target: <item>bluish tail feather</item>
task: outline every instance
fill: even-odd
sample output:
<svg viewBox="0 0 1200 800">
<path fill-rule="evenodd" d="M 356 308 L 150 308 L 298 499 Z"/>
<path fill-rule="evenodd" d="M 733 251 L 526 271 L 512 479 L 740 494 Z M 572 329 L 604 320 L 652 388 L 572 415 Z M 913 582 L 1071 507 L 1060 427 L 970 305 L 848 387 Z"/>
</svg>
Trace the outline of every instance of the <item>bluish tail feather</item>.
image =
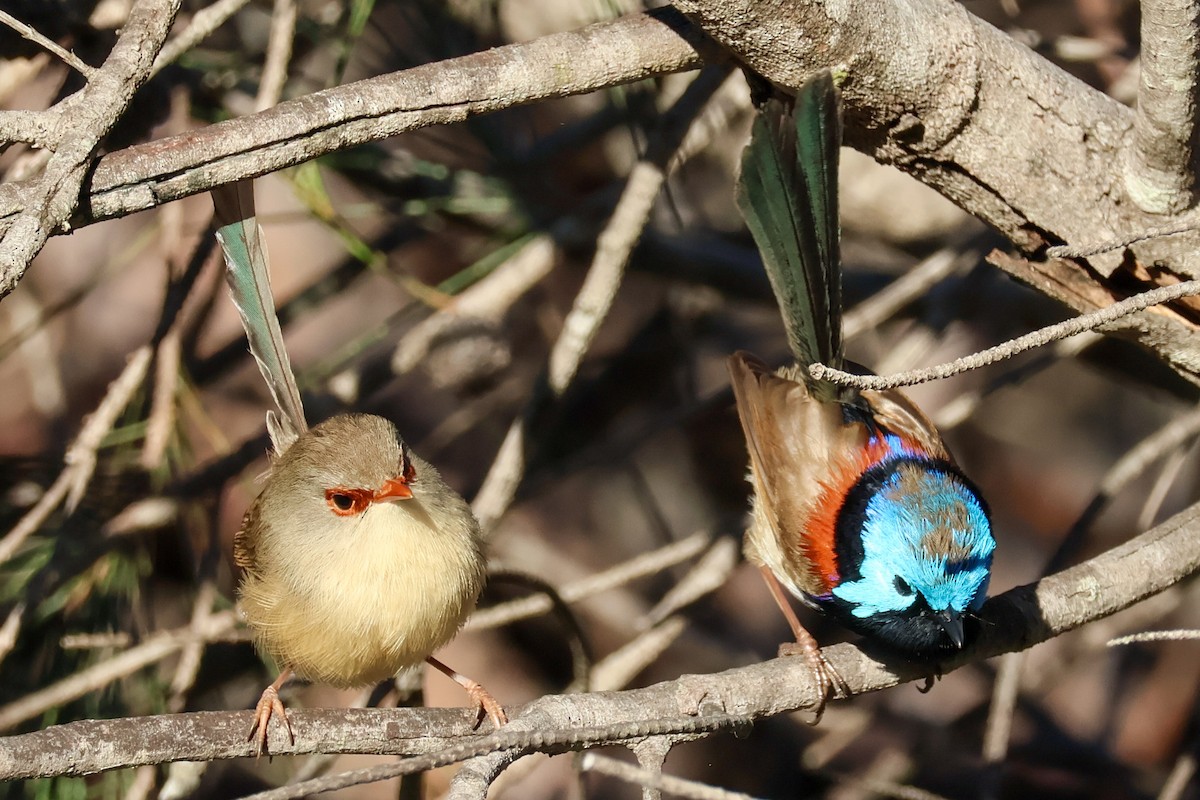
<svg viewBox="0 0 1200 800">
<path fill-rule="evenodd" d="M 737 200 L 760 251 L 781 310 L 791 349 L 802 368 L 816 361 L 840 366 L 842 360 L 840 259 L 837 196 L 837 177 L 841 130 L 839 102 L 831 74 L 822 71 L 800 88 L 793 107 L 775 98 L 766 102 L 756 118 L 749 144 L 743 153 Z M 824 396 L 832 397 L 832 386 L 813 386 Z"/>
<path fill-rule="evenodd" d="M 252 181 L 248 180 L 212 189 L 218 240 L 225 258 L 227 283 L 246 332 L 250 349 L 270 390 L 279 412 L 268 412 L 267 423 L 276 455 L 282 454 L 307 427 L 300 394 L 284 343 L 271 291 L 266 250 L 255 213 Z"/>
</svg>

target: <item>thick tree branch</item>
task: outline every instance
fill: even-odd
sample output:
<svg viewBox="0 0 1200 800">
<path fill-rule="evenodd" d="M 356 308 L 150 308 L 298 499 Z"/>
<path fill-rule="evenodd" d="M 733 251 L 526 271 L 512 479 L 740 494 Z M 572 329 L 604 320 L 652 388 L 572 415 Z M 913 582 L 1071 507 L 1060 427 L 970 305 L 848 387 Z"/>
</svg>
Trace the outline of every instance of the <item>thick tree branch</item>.
<svg viewBox="0 0 1200 800">
<path fill-rule="evenodd" d="M 606 742 L 606 731 L 638 730 L 650 724 L 656 734 L 693 733 L 711 717 L 723 725 L 816 706 L 817 692 L 804 659 L 782 658 L 710 675 L 689 675 L 642 689 L 545 697 L 511 713 L 514 726 L 486 736 L 470 735 L 474 715 L 466 709 L 325 709 L 290 711 L 296 734 L 295 747 L 277 743 L 278 754 L 323 752 L 437 755 L 453 745 L 453 757 L 443 754 L 434 760 L 447 763 L 500 749 L 554 752 Z M 1137 538 L 1083 564 L 993 598 L 984 608 L 980 640 L 974 649 L 940 668 L 945 673 L 966 663 L 1021 650 L 1122 610 L 1187 578 L 1200 569 L 1200 508 L 1197 504 Z M 250 711 L 197 713 L 70 723 L 0 740 L 0 780 L 87 774 L 110 769 L 178 760 L 204 760 L 252 755 L 252 746 L 243 740 L 251 715 Z M 884 657 L 851 644 L 839 644 L 822 651 L 855 694 L 876 691 L 927 676 L 931 667 Z M 530 731 L 520 722 L 533 718 L 539 723 Z"/>
<path fill-rule="evenodd" d="M 1125 161 L 1125 187 L 1132 199 L 1145 211 L 1157 214 L 1179 213 L 1188 209 L 1194 202 L 1198 84 L 1200 77 L 1200 40 L 1196 32 L 1200 17 L 1200 3 L 1195 0 L 1148 0 L 1142 4 L 1140 81 L 1133 144 Z"/>
<path fill-rule="evenodd" d="M 1003 233 L 1025 251 L 1035 252 L 1045 243 L 1086 243 L 1110 240 L 1163 223 L 1162 218 L 1145 214 L 1126 196 L 1121 165 L 1133 138 L 1134 112 L 1072 77 L 956 4 L 933 0 L 800 3 L 783 0 L 680 0 L 675 4 L 761 75 L 784 87 L 797 87 L 815 68 L 844 67 L 848 144 L 914 175 Z M 1082 264 L 1072 261 L 1002 261 L 998 265 L 1079 311 L 1094 311 L 1127 293 L 1112 274 L 1123 264 L 1119 252 Z M 1190 319 L 1142 313 L 1120 323 L 1119 330 L 1137 338 L 1190 378 L 1200 381 L 1200 353 L 1195 346 L 1195 305 L 1180 304 L 1192 310 Z M 1200 277 L 1200 236 L 1194 235 L 1139 245 L 1133 250 L 1143 264 L 1154 262 L 1171 275 L 1161 278 L 1139 269 L 1132 275 L 1147 288 L 1183 277 Z"/>
<path fill-rule="evenodd" d="M 698 50 L 706 40 L 671 9 L 634 16 L 520 44 L 511 45 L 353 83 L 298 98 L 259 113 L 119 151 L 100 159 L 87 189 L 90 195 L 71 221 L 75 227 L 144 210 L 233 181 L 262 175 L 346 148 L 429 126 L 460 122 L 470 117 L 548 98 L 567 96 L 701 66 Z M 7 184 L 0 187 L 0 232 L 12 225 L 33 186 Z"/>
<path fill-rule="evenodd" d="M 154 58 L 165 40 L 179 7 L 180 0 L 143 0 L 134 7 L 112 51 L 102 67 L 93 72 L 85 88 L 62 104 L 59 125 L 70 125 L 71 134 L 63 137 L 44 171 L 26 185 L 15 208 L 10 210 L 0 244 L 0 298 L 11 292 L 47 239 L 67 221 L 79 202 L 79 194 L 96 147 L 124 112 L 136 91 L 148 77 Z"/>
</svg>

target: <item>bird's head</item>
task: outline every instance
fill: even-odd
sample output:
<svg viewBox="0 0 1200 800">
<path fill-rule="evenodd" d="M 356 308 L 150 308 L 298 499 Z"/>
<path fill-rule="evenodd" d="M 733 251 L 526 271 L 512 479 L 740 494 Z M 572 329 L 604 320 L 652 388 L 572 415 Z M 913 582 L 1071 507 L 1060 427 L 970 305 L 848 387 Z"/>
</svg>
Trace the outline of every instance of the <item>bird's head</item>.
<svg viewBox="0 0 1200 800">
<path fill-rule="evenodd" d="M 923 458 L 900 458 L 873 467 L 847 497 L 838 523 L 837 540 L 840 579 L 830 598 L 834 610 L 848 627 L 879 639 L 898 650 L 921 656 L 944 654 L 962 648 L 967 638 L 963 620 L 981 607 L 986 598 L 995 543 L 986 508 L 977 491 L 952 465 Z"/>
<path fill-rule="evenodd" d="M 273 507 L 280 513 L 274 518 L 293 520 L 299 518 L 333 530 L 352 523 L 377 504 L 418 499 L 424 490 L 422 477 L 437 478 L 419 475 L 415 459 L 391 422 L 376 415 L 347 414 L 333 417 L 307 431 L 275 463 L 262 499 L 265 514 Z M 315 525 L 301 525 L 309 530 Z"/>
</svg>

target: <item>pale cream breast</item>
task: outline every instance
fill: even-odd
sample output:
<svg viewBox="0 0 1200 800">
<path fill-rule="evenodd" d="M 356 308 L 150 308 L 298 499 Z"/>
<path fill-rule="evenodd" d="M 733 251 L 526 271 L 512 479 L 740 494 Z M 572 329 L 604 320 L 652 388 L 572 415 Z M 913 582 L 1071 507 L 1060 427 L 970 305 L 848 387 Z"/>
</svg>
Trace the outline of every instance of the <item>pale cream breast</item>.
<svg viewBox="0 0 1200 800">
<path fill-rule="evenodd" d="M 382 680 L 420 661 L 450 640 L 473 609 L 484 580 L 485 561 L 475 531 L 466 522 L 447 531 L 436 528 L 418 499 L 374 504 L 358 517 L 339 519 L 336 536 L 288 536 L 289 556 L 268 569 L 245 575 L 240 604 L 261 648 L 308 680 L 344 687 L 359 686 Z"/>
</svg>

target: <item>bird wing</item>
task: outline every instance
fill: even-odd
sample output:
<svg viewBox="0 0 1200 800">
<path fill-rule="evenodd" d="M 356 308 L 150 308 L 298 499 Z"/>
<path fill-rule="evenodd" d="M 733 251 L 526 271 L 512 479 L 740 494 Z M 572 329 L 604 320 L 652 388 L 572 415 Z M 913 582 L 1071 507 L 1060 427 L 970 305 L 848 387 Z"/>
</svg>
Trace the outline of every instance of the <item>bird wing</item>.
<svg viewBox="0 0 1200 800">
<path fill-rule="evenodd" d="M 259 528 L 256 522 L 258 502 L 252 504 L 245 514 L 240 528 L 234 536 L 233 545 L 233 554 L 235 563 L 243 569 L 252 572 L 257 571 L 257 532 Z"/>
<path fill-rule="evenodd" d="M 762 362 L 746 352 L 737 352 L 728 361 L 735 400 L 751 459 L 751 477 L 756 493 L 756 520 L 748 533 L 750 544 L 765 563 L 785 582 L 814 597 L 827 594 L 836 583 L 837 571 L 834 536 L 837 513 L 845 493 L 861 471 L 870 433 L 865 425 L 846 421 L 841 404 L 823 402 L 812 396 L 804 383 L 774 373 Z M 771 563 L 775 553 L 780 563 Z"/>
<path fill-rule="evenodd" d="M 232 297 L 246 331 L 250 350 L 258 365 L 280 413 L 268 412 L 267 423 L 276 455 L 281 455 L 307 427 L 300 395 L 284 343 L 270 287 L 267 254 L 260 227 L 256 222 L 252 180 L 212 188 L 218 239 L 221 245 L 226 264 L 226 277 Z"/>
<path fill-rule="evenodd" d="M 794 105 L 775 98 L 767 101 L 756 116 L 751 137 L 743 153 L 736 198 L 758 247 L 783 316 L 791 349 L 802 368 L 816 361 L 840 367 L 842 355 L 840 257 L 837 193 L 838 161 L 841 138 L 841 118 L 838 96 L 830 73 L 824 70 L 808 80 L 798 91 Z M 801 377 L 824 399 L 833 399 L 832 386 L 809 380 L 806 370 Z"/>
<path fill-rule="evenodd" d="M 893 389 L 882 391 L 865 391 L 861 393 L 862 398 L 869 406 L 875 421 L 883 427 L 918 445 L 923 451 L 933 458 L 945 461 L 951 464 L 955 463 L 935 425 L 914 402 L 899 390 Z"/>
</svg>

